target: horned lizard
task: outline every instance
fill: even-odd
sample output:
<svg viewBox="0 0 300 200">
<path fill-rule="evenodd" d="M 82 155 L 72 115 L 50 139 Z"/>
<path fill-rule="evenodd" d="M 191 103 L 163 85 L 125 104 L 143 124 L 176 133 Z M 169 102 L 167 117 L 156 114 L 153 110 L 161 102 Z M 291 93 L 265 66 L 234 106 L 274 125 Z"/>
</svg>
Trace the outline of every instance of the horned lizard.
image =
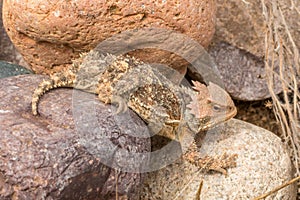
<svg viewBox="0 0 300 200">
<path fill-rule="evenodd" d="M 38 104 L 40 97 L 47 91 L 59 87 L 71 87 L 92 93 L 97 94 L 100 101 L 107 103 L 118 104 L 118 108 L 117 112 L 124 112 L 128 107 L 138 114 L 149 126 L 152 131 L 158 134 L 173 140 L 178 140 L 182 145 L 187 135 L 195 136 L 196 133 L 206 130 L 233 117 L 236 113 L 236 108 L 230 97 L 222 88 L 212 82 L 207 86 L 196 81 L 192 81 L 193 88 L 176 85 L 169 80 L 156 69 L 145 63 L 129 56 L 117 56 L 109 54 L 103 54 L 96 51 L 92 51 L 82 57 L 80 61 L 74 62 L 73 67 L 68 71 L 52 75 L 50 80 L 44 80 L 33 93 L 32 100 L 32 111 L 34 115 L 38 115 Z M 201 163 L 193 157 L 190 161 L 194 163 Z"/>
</svg>

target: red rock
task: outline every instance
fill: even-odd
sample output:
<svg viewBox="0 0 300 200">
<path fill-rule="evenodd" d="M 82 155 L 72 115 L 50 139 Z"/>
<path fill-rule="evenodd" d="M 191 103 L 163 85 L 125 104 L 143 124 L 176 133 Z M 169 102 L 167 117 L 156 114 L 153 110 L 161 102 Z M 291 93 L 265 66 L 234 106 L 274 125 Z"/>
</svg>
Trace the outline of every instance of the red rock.
<svg viewBox="0 0 300 200">
<path fill-rule="evenodd" d="M 32 70 L 38 73 L 50 73 L 68 66 L 74 58 L 78 57 L 79 52 L 91 50 L 100 42 L 109 37 L 123 31 L 145 27 L 156 27 L 170 29 L 178 31 L 196 40 L 202 45 L 206 47 L 210 42 L 214 32 L 215 18 L 215 2 L 208 0 L 194 0 L 190 1 L 186 0 L 180 1 L 175 0 L 161 1 L 141 1 L 133 0 L 125 2 L 119 1 L 115 2 L 111 1 L 91 1 L 87 0 L 79 1 L 25 1 L 12 1 L 4 0 L 3 5 L 3 19 L 6 30 L 11 39 L 24 58 L 31 66 Z"/>
</svg>

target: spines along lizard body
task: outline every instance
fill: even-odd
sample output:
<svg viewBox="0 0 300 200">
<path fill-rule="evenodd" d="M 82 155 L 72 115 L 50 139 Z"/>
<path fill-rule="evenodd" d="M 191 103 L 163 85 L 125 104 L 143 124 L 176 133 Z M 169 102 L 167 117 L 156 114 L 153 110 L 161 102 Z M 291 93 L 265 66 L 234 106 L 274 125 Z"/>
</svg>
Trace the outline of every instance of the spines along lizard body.
<svg viewBox="0 0 300 200">
<path fill-rule="evenodd" d="M 82 62 L 74 63 L 73 67 L 66 72 L 52 75 L 50 80 L 44 80 L 34 92 L 32 99 L 32 111 L 34 115 L 38 115 L 38 103 L 41 96 L 46 92 L 54 88 L 63 87 L 70 87 L 93 93 L 98 95 L 100 101 L 107 103 L 118 103 L 118 112 L 122 112 L 128 107 L 134 111 L 147 123 L 154 133 L 164 136 L 173 140 L 177 140 L 182 144 L 185 136 L 188 135 L 194 137 L 196 133 L 208 129 L 233 117 L 236 113 L 236 107 L 227 92 L 212 82 L 207 86 L 196 81 L 193 81 L 193 89 L 187 87 L 176 85 L 169 80 L 156 69 L 136 59 L 126 56 L 116 56 L 109 54 L 101 54 L 95 51 L 92 51 L 84 57 Z"/>
</svg>

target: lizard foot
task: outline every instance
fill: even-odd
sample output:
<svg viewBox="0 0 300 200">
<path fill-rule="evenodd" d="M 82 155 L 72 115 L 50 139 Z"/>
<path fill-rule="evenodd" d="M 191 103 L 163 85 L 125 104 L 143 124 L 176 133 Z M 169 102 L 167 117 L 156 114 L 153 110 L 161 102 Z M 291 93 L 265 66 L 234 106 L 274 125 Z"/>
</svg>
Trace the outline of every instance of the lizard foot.
<svg viewBox="0 0 300 200">
<path fill-rule="evenodd" d="M 120 96 L 113 96 L 112 100 L 111 98 L 111 102 L 112 104 L 116 104 L 118 105 L 117 108 L 117 112 L 116 110 L 115 114 L 125 113 L 128 109 L 126 101 Z"/>
<path fill-rule="evenodd" d="M 195 150 L 194 144 L 192 144 L 192 147 L 183 156 L 183 158 L 200 169 L 206 171 L 213 171 L 221 173 L 225 175 L 227 175 L 227 173 L 226 169 L 229 168 L 236 167 L 236 164 L 237 154 L 229 155 L 225 153 L 219 156 L 214 157 L 208 156 L 201 158 L 198 156 L 198 152 L 196 151 Z"/>
</svg>

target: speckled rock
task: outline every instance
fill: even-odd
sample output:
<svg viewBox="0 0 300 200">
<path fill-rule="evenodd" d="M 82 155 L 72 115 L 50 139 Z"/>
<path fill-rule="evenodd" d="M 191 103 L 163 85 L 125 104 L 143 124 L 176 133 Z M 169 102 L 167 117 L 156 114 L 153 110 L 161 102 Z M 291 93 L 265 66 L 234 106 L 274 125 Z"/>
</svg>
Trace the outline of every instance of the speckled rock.
<svg viewBox="0 0 300 200">
<path fill-rule="evenodd" d="M 215 62 L 224 84 L 226 90 L 234 99 L 248 101 L 263 100 L 269 98 L 270 94 L 268 88 L 263 60 L 250 53 L 224 42 L 220 42 L 211 46 L 210 46 L 208 51 L 210 55 Z M 277 94 L 282 91 L 281 83 L 278 77 L 275 78 L 273 91 Z"/>
<path fill-rule="evenodd" d="M 132 112 L 132 121 L 120 116 L 117 122 L 112 115 L 112 106 L 104 105 L 97 100 L 95 95 L 69 89 L 60 89 L 49 92 L 42 99 L 40 103 L 39 116 L 32 116 L 30 103 L 33 90 L 44 77 L 31 75 L 23 75 L 0 79 L 0 94 L 1 98 L 0 109 L 0 199 L 18 199 L 22 200 L 35 199 L 88 199 L 92 200 L 99 199 L 116 199 L 116 190 L 120 199 L 135 199 L 139 196 L 134 192 L 137 191 L 141 181 L 141 174 L 130 172 L 118 172 L 109 166 L 125 164 L 130 161 L 118 156 L 119 150 L 123 150 L 136 152 L 147 152 L 151 146 L 147 139 L 134 137 L 130 134 L 135 133 L 145 126 L 144 122 Z M 81 141 L 91 141 L 89 145 L 98 144 L 93 150 L 105 150 L 107 158 L 99 157 L 97 153 L 92 152 L 89 146 Z M 92 121 L 92 118 L 82 119 L 92 111 L 97 113 L 95 127 L 85 126 Z M 82 108 L 74 110 L 74 105 L 81 106 L 92 105 L 92 110 Z M 103 145 L 107 145 L 108 141 L 113 141 L 112 147 L 120 148 L 103 149 Z M 146 164 L 147 160 L 141 159 L 140 161 Z M 135 162 L 138 167 L 143 167 L 139 163 Z"/>
<path fill-rule="evenodd" d="M 24 66 L 28 66 L 20 54 L 21 53 L 18 53 L 16 49 L 12 43 L 7 35 L 5 30 L 3 26 L 2 19 L 2 10 L 3 0 L 0 0 L 0 60 L 2 60 L 16 64 Z"/>
<path fill-rule="evenodd" d="M 215 2 L 208 0 L 194 0 L 190 1 L 186 0 L 180 1 L 173 0 L 163 1 L 144 1 L 132 0 L 127 2 L 117 1 L 106 1 L 104 2 L 83 0 L 85 1 L 40 1 L 12 1 L 4 0 L 3 7 L 3 20 L 8 34 L 13 42 L 25 59 L 31 66 L 33 71 L 40 73 L 50 73 L 61 68 L 69 65 L 73 59 L 79 56 L 79 52 L 93 49 L 98 43 L 111 36 L 125 30 L 129 30 L 144 27 L 157 27 L 175 30 L 185 34 L 194 39 L 204 46 L 208 45 L 213 35 L 215 22 Z"/>
<path fill-rule="evenodd" d="M 216 31 L 212 43 L 215 43 L 212 54 L 220 68 L 220 72 L 224 78 L 225 87 L 235 99 L 251 101 L 254 100 L 261 100 L 271 97 L 268 91 L 264 69 L 265 45 L 265 32 L 266 34 L 265 20 L 263 14 L 262 1 L 258 0 L 249 1 L 231 0 L 217 0 Z M 272 2 L 279 5 L 284 16 L 291 35 L 297 47 L 300 48 L 300 34 L 299 25 L 300 27 L 299 17 L 300 1 L 290 1 L 281 0 L 277 1 L 264 1 L 267 6 L 272 8 Z M 281 85 L 281 81 L 275 80 L 273 91 L 279 94 L 282 90 Z M 275 15 L 275 19 L 280 15 L 278 11 Z M 285 45 L 291 46 L 287 42 Z"/>
<path fill-rule="evenodd" d="M 258 0 L 247 1 L 235 0 L 217 0 L 217 12 L 216 33 L 215 38 L 217 41 L 221 41 L 226 42 L 241 49 L 245 50 L 260 58 L 264 57 L 265 46 L 264 42 L 265 32 L 264 17 L 262 11 L 262 1 Z M 285 17 L 286 22 L 290 29 L 291 34 L 294 38 L 296 46 L 300 47 L 300 34 L 299 25 L 300 27 L 299 17 L 300 1 L 290 1 L 280 0 L 276 2 L 281 6 L 282 12 Z M 272 7 L 272 1 L 264 1 L 268 6 Z M 297 9 L 293 9 L 294 6 Z M 293 5 L 290 3 L 293 2 Z"/>
<path fill-rule="evenodd" d="M 204 139 L 201 147 L 199 151 L 200 155 L 219 155 L 225 152 L 229 154 L 238 154 L 237 163 L 237 167 L 227 169 L 227 175 L 202 173 L 199 169 L 185 161 L 181 160 L 165 168 L 155 172 L 149 173 L 145 179 L 142 194 L 142 199 L 161 199 L 186 199 L 190 200 L 199 199 L 203 200 L 220 199 L 251 199 L 269 191 L 293 178 L 293 168 L 287 151 L 284 145 L 279 138 L 272 133 L 254 125 L 239 120 L 233 119 L 223 125 L 209 131 Z M 296 199 L 296 189 L 295 185 L 291 185 L 272 195 L 265 199 L 271 200 L 278 199 L 284 200 Z M 203 184 L 199 197 L 197 194 L 201 180 Z"/>
<path fill-rule="evenodd" d="M 28 74 L 33 73 L 31 72 L 25 68 L 21 66 L 13 64 L 6 62 L 0 60 L 0 79 L 3 78 L 11 76 L 21 75 L 22 74 Z"/>
</svg>

